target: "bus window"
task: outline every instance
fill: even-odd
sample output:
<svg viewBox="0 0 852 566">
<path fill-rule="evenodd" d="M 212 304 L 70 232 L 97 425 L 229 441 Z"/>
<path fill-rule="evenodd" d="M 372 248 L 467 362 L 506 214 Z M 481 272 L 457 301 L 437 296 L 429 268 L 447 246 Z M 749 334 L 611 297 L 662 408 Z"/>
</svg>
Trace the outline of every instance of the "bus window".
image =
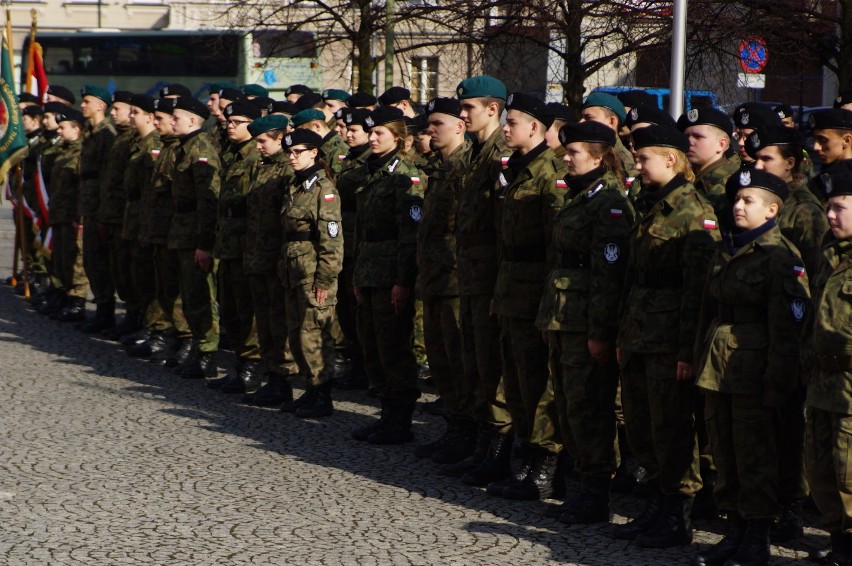
<svg viewBox="0 0 852 566">
<path fill-rule="evenodd" d="M 46 73 L 50 75 L 66 74 L 71 73 L 74 69 L 75 56 L 73 51 L 70 47 L 60 46 L 55 46 L 45 51 L 43 61 Z"/>
</svg>

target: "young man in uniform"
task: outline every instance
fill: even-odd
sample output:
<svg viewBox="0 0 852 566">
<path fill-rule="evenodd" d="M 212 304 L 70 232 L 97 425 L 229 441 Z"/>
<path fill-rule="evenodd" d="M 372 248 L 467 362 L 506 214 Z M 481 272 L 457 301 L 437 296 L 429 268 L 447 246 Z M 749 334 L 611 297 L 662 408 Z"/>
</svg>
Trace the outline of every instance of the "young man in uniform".
<svg viewBox="0 0 852 566">
<path fill-rule="evenodd" d="M 411 93 L 408 89 L 397 86 L 393 86 L 386 90 L 383 94 L 378 97 L 378 101 L 384 106 L 390 106 L 398 108 L 406 118 L 414 118 L 416 114 L 412 106 Z"/>
<path fill-rule="evenodd" d="M 340 173 L 343 163 L 339 156 L 346 156 L 350 147 L 328 126 L 324 113 L 318 109 L 311 108 L 299 112 L 293 116 L 291 123 L 294 128 L 302 128 L 312 130 L 322 138 L 321 156 L 326 162 L 335 177 Z"/>
<path fill-rule="evenodd" d="M 334 130 L 336 126 L 336 115 L 338 111 L 347 107 L 347 102 L 349 98 L 349 93 L 340 89 L 327 89 L 322 92 L 322 98 L 323 104 L 321 108 L 326 118 L 326 122 L 329 128 Z"/>
<path fill-rule="evenodd" d="M 595 121 L 606 125 L 615 131 L 618 136 L 625 121 L 626 113 L 624 105 L 614 96 L 599 92 L 593 92 L 582 102 L 582 113 L 579 121 Z M 632 154 L 623 144 L 618 137 L 614 150 L 622 166 L 629 179 L 635 177 L 637 172 Z"/>
<path fill-rule="evenodd" d="M 695 177 L 694 185 L 714 206 L 719 217 L 718 205 L 725 193 L 725 185 L 728 179 L 739 167 L 739 160 L 734 157 L 727 157 L 733 131 L 731 120 L 722 112 L 713 108 L 696 108 L 682 115 L 677 122 L 677 126 L 689 139 L 689 148 L 687 155 Z"/>
<path fill-rule="evenodd" d="M 839 108 L 815 112 L 809 116 L 809 125 L 813 131 L 814 143 L 814 150 L 819 156 L 822 163 L 821 172 L 835 173 L 841 171 L 852 171 L 852 110 Z M 820 186 L 815 180 L 811 180 L 809 187 L 814 194 L 822 200 L 826 198 Z"/>
</svg>

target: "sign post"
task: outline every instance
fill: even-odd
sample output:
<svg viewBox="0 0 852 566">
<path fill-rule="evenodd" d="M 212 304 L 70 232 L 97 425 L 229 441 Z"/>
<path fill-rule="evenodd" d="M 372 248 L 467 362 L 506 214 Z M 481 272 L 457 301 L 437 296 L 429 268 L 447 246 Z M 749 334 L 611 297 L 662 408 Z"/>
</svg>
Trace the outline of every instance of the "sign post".
<svg viewBox="0 0 852 566">
<path fill-rule="evenodd" d="M 737 87 L 753 89 L 755 92 L 755 100 L 759 102 L 760 96 L 759 90 L 765 88 L 765 74 L 762 73 L 766 66 L 768 61 L 768 49 L 765 40 L 757 36 L 753 36 L 742 41 L 739 46 L 738 51 L 740 63 L 743 72 L 738 73 Z"/>
</svg>

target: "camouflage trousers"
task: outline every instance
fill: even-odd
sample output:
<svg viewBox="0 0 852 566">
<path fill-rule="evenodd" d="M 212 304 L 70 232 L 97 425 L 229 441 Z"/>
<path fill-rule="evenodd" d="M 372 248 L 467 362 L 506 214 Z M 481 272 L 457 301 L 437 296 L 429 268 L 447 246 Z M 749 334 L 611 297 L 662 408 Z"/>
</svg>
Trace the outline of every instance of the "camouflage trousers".
<svg viewBox="0 0 852 566">
<path fill-rule="evenodd" d="M 680 495 L 693 496 L 702 487 L 699 466 L 693 407 L 697 391 L 692 381 L 677 381 L 675 377 L 677 364 L 676 354 L 644 354 L 624 352 L 625 359 L 621 371 L 622 402 L 629 445 L 639 464 L 646 472 L 644 481 L 658 485 L 664 495 Z"/>
<path fill-rule="evenodd" d="M 87 299 L 89 290 L 89 283 L 83 267 L 83 258 L 81 229 L 76 228 L 71 222 L 54 225 L 53 244 L 53 252 L 52 257 L 55 271 L 59 278 L 66 293 L 70 297 Z"/>
<path fill-rule="evenodd" d="M 248 281 L 253 303 L 260 358 L 265 366 L 265 371 L 280 375 L 294 375 L 300 372 L 293 356 L 288 339 L 287 314 L 285 291 L 277 274 L 248 274 Z"/>
<path fill-rule="evenodd" d="M 98 223 L 94 217 L 84 218 L 83 239 L 83 259 L 85 272 L 88 279 L 94 302 L 98 304 L 114 303 L 116 290 L 111 270 L 110 260 L 109 237 L 102 238 L 98 230 Z"/>
<path fill-rule="evenodd" d="M 192 335 L 189 325 L 183 312 L 180 285 L 180 267 L 177 250 L 168 249 L 167 245 L 153 244 L 156 299 L 165 318 L 175 330 L 177 338 L 184 338 Z"/>
<path fill-rule="evenodd" d="M 219 341 L 219 315 L 216 303 L 215 266 L 212 272 L 204 272 L 195 261 L 195 249 L 178 249 L 177 254 L 181 294 L 183 311 L 192 334 L 195 345 L 200 353 L 211 353 L 218 351 Z"/>
<path fill-rule="evenodd" d="M 336 309 L 336 318 L 341 331 L 343 344 L 347 350 L 360 356 L 360 343 L 358 338 L 356 316 L 356 302 L 352 285 L 354 262 L 351 258 L 344 257 L 342 269 L 338 277 L 338 299 Z"/>
<path fill-rule="evenodd" d="M 156 274 L 154 248 L 151 244 L 143 246 L 138 241 L 128 242 L 130 248 L 133 295 L 135 296 L 142 321 L 145 327 L 155 331 L 163 331 L 169 329 L 172 325 L 157 299 L 156 286 Z"/>
<path fill-rule="evenodd" d="M 822 524 L 829 533 L 841 533 L 852 534 L 852 455 L 852 415 L 831 412 L 809 406 L 806 413 L 806 458 L 809 482 L 813 499 L 822 515 Z"/>
<path fill-rule="evenodd" d="M 329 294 L 323 306 L 319 306 L 316 301 L 311 282 L 300 287 L 285 288 L 286 318 L 289 343 L 300 372 L 310 386 L 316 387 L 328 382 L 332 376 L 328 368 L 332 367 L 334 357 L 335 341 L 333 334 L 333 324 L 336 298 L 335 294 L 336 290 L 329 290 Z"/>
<path fill-rule="evenodd" d="M 239 259 L 222 259 L 218 261 L 217 281 L 218 285 L 218 300 L 222 327 L 227 334 L 238 359 L 260 359 L 253 304 L 250 289 L 244 269 L 242 258 Z"/>
<path fill-rule="evenodd" d="M 413 320 L 412 349 L 418 366 L 423 365 L 427 360 L 427 352 L 425 344 L 423 314 L 423 302 L 419 297 L 414 300 L 415 305 L 414 322 Z"/>
<path fill-rule="evenodd" d="M 465 379 L 461 351 L 461 342 L 459 312 L 459 299 L 455 297 L 432 297 L 423 299 L 423 321 L 425 345 L 432 375 L 443 403 L 444 416 L 449 419 L 463 419 L 472 420 L 475 398 Z"/>
<path fill-rule="evenodd" d="M 574 457 L 578 473 L 584 478 L 609 479 L 615 473 L 617 466 L 615 401 L 618 382 L 618 368 L 614 358 L 603 368 L 589 355 L 587 333 L 561 332 L 550 331 L 548 340 L 550 371 L 553 377 L 554 391 L 562 440 Z"/>
<path fill-rule="evenodd" d="M 133 317 L 141 317 L 141 306 L 133 283 L 132 264 L 132 255 L 131 248 L 135 243 L 120 236 L 120 226 L 110 226 L 109 243 L 110 267 L 112 276 L 118 296 L 125 302 L 126 316 Z"/>
<path fill-rule="evenodd" d="M 785 448 L 778 453 L 778 472 L 779 480 L 778 495 L 779 503 L 784 504 L 804 500 L 809 494 L 809 487 L 806 477 L 804 452 L 805 448 L 805 414 L 804 405 L 806 393 L 806 388 L 800 385 L 789 395 L 786 404 L 777 411 L 776 427 L 777 446 Z"/>
<path fill-rule="evenodd" d="M 746 519 L 774 519 L 779 513 L 777 497 L 778 479 L 775 420 L 775 410 L 762 405 L 761 395 L 741 395 L 705 391 L 705 419 L 714 461 L 718 474 L 714 494 L 717 506 L 723 512 L 737 511 Z"/>
<path fill-rule="evenodd" d="M 366 371 L 371 385 L 378 390 L 380 398 L 384 401 L 404 403 L 415 403 L 420 394 L 417 384 L 418 367 L 412 349 L 412 339 L 414 312 L 414 303 L 413 298 L 408 301 L 400 314 L 396 314 L 391 303 L 391 288 L 360 288 L 361 299 L 356 308 L 359 337 L 361 341 Z"/>
<path fill-rule="evenodd" d="M 515 436 L 522 444 L 534 446 L 555 454 L 562 450 L 561 436 L 558 428 L 558 416 L 554 396 L 553 381 L 550 377 L 548 369 L 548 349 L 540 333 L 531 319 L 503 316 L 501 322 L 501 335 L 500 339 L 503 368 L 503 381 L 507 405 L 512 418 Z"/>
<path fill-rule="evenodd" d="M 512 419 L 505 401 L 505 393 L 502 384 L 502 372 L 501 357 L 494 354 L 500 351 L 500 329 L 495 316 L 490 311 L 492 297 L 487 295 L 462 295 L 459 300 L 462 361 L 467 388 L 473 392 L 475 399 L 473 410 L 474 418 L 482 425 L 502 434 L 506 434 L 512 431 Z"/>
</svg>

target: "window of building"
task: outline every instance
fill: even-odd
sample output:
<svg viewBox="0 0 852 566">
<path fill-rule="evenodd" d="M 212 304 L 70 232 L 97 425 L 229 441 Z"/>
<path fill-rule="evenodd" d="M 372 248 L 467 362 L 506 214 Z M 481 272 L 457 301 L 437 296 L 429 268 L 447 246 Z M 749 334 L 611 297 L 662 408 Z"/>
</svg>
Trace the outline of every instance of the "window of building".
<svg viewBox="0 0 852 566">
<path fill-rule="evenodd" d="M 423 104 L 438 96 L 438 77 L 439 57 L 412 57 L 411 62 L 411 92 L 413 101 Z"/>
</svg>

